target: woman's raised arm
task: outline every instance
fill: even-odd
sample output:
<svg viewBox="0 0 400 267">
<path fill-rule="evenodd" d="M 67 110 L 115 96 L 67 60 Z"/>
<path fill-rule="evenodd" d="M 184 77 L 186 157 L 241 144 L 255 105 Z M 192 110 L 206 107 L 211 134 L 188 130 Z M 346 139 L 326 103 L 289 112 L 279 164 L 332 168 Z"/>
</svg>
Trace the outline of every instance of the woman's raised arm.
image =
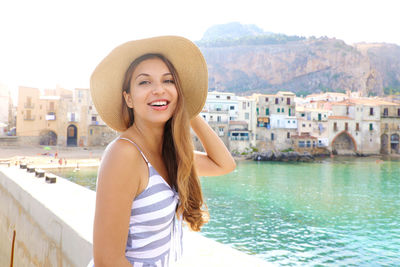
<svg viewBox="0 0 400 267">
<path fill-rule="evenodd" d="M 195 151 L 194 158 L 194 162 L 197 172 L 199 176 L 215 176 L 227 174 L 235 169 L 236 165 L 235 161 L 231 155 L 231 154 L 222 141 L 203 118 L 200 114 L 191 119 L 191 126 L 194 131 L 201 142 L 206 152 L 201 152 Z"/>
</svg>

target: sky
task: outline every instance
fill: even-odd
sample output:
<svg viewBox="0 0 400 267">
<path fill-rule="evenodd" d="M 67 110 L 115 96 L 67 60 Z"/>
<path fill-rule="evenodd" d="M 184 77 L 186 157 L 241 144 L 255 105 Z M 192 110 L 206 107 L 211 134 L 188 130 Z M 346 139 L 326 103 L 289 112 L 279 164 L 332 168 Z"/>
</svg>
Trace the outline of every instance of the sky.
<svg viewBox="0 0 400 267">
<path fill-rule="evenodd" d="M 68 89 L 89 87 L 89 78 L 96 65 L 116 46 L 127 41 L 159 35 L 181 35 L 193 41 L 200 40 L 207 29 L 213 25 L 234 22 L 245 24 L 254 24 L 266 31 L 291 35 L 308 36 L 326 36 L 344 40 L 348 44 L 359 42 L 382 42 L 400 44 L 399 15 L 400 1 L 396 0 L 243 0 L 200 0 L 196 1 L 166 0 L 111 0 L 107 1 L 79 0 L 0 0 L 0 83 L 8 87 L 14 97 L 18 86 L 26 86 L 40 88 L 54 88 L 58 85 Z"/>
</svg>

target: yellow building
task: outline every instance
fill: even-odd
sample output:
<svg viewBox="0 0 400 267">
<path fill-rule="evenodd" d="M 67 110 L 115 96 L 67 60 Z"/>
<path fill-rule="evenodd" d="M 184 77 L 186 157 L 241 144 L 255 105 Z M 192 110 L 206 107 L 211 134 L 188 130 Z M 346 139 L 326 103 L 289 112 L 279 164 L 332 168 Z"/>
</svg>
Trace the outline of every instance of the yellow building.
<svg viewBox="0 0 400 267">
<path fill-rule="evenodd" d="M 24 87 L 19 87 L 19 91 L 17 113 L 17 135 L 19 138 L 19 143 L 29 145 L 72 146 L 105 145 L 116 136 L 116 133 L 109 128 L 99 119 L 91 101 L 89 89 L 83 88 L 78 88 L 73 91 L 61 88 L 43 90 L 43 92 L 36 88 Z M 100 141 L 92 141 L 100 138 L 104 139 Z"/>
</svg>

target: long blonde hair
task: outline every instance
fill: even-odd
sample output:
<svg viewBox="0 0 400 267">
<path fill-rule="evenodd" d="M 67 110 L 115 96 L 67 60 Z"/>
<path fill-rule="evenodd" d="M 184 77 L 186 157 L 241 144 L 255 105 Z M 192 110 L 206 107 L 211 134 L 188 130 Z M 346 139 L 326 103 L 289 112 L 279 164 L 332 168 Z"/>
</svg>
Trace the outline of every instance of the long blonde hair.
<svg viewBox="0 0 400 267">
<path fill-rule="evenodd" d="M 190 119 L 185 108 L 183 93 L 178 74 L 171 62 L 161 54 L 146 54 L 134 60 L 126 71 L 122 90 L 129 94 L 132 75 L 137 66 L 142 62 L 148 59 L 157 58 L 161 59 L 166 65 L 173 76 L 178 95 L 177 105 L 173 115 L 165 124 L 164 129 L 162 155 L 168 174 L 169 179 L 179 194 L 180 202 L 177 210 L 177 214 L 182 216 L 192 230 L 199 231 L 203 224 L 207 221 L 208 215 L 207 209 L 204 202 L 200 182 L 194 164 L 194 149 L 190 132 Z M 122 114 L 127 129 L 134 124 L 134 117 L 133 110 L 127 106 L 122 95 Z"/>
</svg>

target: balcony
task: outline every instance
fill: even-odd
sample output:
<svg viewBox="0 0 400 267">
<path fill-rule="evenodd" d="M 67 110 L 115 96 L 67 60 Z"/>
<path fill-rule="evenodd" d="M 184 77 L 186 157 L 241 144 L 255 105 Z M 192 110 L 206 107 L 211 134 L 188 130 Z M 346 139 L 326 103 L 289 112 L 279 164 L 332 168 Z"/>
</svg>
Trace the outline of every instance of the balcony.
<svg viewBox="0 0 400 267">
<path fill-rule="evenodd" d="M 34 121 L 35 120 L 35 116 L 24 116 L 24 120 L 27 121 Z"/>
<path fill-rule="evenodd" d="M 48 112 L 50 113 L 46 114 L 45 119 L 47 121 L 52 121 L 56 120 L 56 114 L 53 112 Z"/>
<path fill-rule="evenodd" d="M 230 140 L 233 141 L 249 141 L 249 137 L 232 137 L 234 136 L 230 137 Z"/>
<path fill-rule="evenodd" d="M 24 103 L 24 108 L 28 109 L 32 109 L 36 106 L 32 103 Z"/>
</svg>

